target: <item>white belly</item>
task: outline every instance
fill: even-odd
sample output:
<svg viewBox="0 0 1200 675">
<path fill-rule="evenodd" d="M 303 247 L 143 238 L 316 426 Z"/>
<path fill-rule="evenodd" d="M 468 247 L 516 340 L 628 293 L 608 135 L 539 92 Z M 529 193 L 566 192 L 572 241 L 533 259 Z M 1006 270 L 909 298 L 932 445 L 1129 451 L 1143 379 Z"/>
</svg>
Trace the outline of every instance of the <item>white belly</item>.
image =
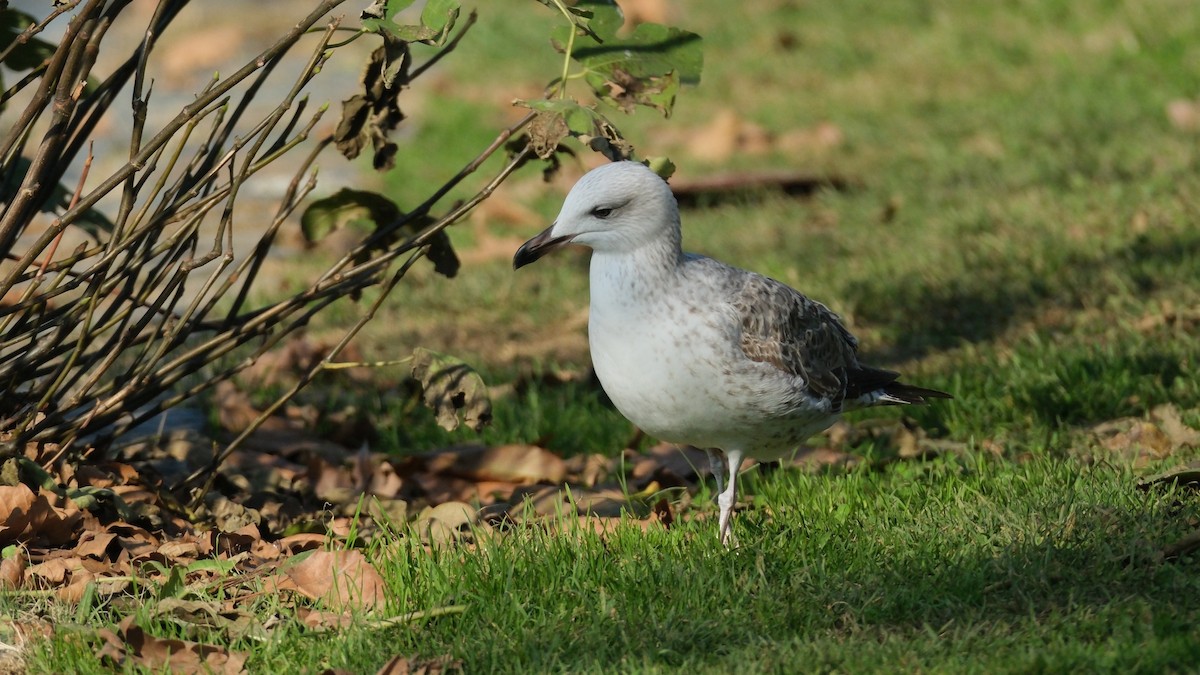
<svg viewBox="0 0 1200 675">
<path fill-rule="evenodd" d="M 720 306 L 693 307 L 681 305 L 692 294 L 675 292 L 670 298 L 641 289 L 613 287 L 594 257 L 592 263 L 592 284 L 589 337 L 593 365 L 606 393 L 624 416 L 648 434 L 665 441 L 706 448 L 739 449 L 761 459 L 780 457 L 793 451 L 808 436 L 828 426 L 834 419 L 827 406 L 792 390 L 794 383 L 769 364 L 750 361 L 740 349 L 740 323 L 730 307 L 726 316 Z"/>
<path fill-rule="evenodd" d="M 702 378 L 695 367 L 696 354 L 654 332 L 654 327 L 643 324 L 625 331 L 609 331 L 593 322 L 588 333 L 594 367 L 605 391 L 622 414 L 647 433 L 670 442 L 705 445 L 704 437 L 733 421 L 710 393 L 715 382 Z"/>
</svg>

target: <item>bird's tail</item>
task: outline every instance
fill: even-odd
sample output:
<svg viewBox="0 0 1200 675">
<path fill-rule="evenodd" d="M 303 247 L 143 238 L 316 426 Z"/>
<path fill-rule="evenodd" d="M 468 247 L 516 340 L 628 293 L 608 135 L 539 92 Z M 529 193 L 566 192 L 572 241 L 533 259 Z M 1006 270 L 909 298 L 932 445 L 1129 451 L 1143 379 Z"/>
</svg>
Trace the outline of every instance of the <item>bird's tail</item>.
<svg viewBox="0 0 1200 675">
<path fill-rule="evenodd" d="M 865 366 L 860 367 L 848 372 L 845 401 L 848 409 L 884 405 L 924 404 L 929 399 L 936 398 L 949 399 L 953 398 L 950 394 L 940 391 L 911 385 L 898 381 L 899 374 L 893 371 Z"/>
<path fill-rule="evenodd" d="M 883 386 L 880 398 L 876 401 L 876 405 L 926 404 L 929 398 L 953 399 L 951 394 L 937 390 L 915 386 L 896 381 Z"/>
</svg>

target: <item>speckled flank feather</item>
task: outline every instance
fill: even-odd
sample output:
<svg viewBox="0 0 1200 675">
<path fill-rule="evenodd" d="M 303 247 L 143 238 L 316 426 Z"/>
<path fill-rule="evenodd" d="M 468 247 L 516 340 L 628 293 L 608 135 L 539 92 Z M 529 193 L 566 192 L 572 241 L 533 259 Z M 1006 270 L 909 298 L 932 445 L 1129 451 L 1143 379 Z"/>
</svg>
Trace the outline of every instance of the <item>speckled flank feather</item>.
<svg viewBox="0 0 1200 675">
<path fill-rule="evenodd" d="M 755 274 L 745 274 L 745 283 L 732 303 L 741 320 L 740 348 L 751 361 L 770 363 L 784 373 L 798 378 L 798 383 L 811 397 L 831 400 L 835 412 L 842 410 L 842 403 L 847 394 L 848 374 L 857 370 L 857 341 L 843 326 L 836 315 L 823 305 L 774 280 Z"/>
</svg>

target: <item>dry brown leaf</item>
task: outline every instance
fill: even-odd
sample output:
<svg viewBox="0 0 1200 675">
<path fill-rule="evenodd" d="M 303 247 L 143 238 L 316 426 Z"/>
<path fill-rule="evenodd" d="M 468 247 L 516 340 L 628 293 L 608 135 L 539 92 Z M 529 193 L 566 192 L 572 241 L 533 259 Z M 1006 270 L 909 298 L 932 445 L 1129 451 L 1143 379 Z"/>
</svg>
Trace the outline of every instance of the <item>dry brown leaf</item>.
<svg viewBox="0 0 1200 675">
<path fill-rule="evenodd" d="M 306 627 L 317 632 L 328 630 L 342 630 L 350 627 L 354 624 L 355 616 L 349 611 L 335 612 L 310 609 L 305 609 L 298 612 L 302 624 Z"/>
<path fill-rule="evenodd" d="M 17 547 L 14 553 L 0 561 L 0 588 L 16 589 L 22 586 L 24 575 L 27 565 L 27 556 L 24 547 Z"/>
<path fill-rule="evenodd" d="M 83 570 L 81 559 L 74 557 L 67 558 L 61 557 L 50 559 L 28 567 L 26 576 L 31 579 L 36 578 L 42 581 L 45 585 L 56 586 L 63 584 L 74 570 Z"/>
<path fill-rule="evenodd" d="M 630 468 L 629 477 L 636 488 L 641 489 L 652 482 L 658 482 L 661 486 L 674 487 L 694 485 L 702 473 L 707 473 L 709 464 L 705 451 L 689 446 L 683 446 L 667 443 L 661 443 L 641 453 L 626 450 L 625 462 Z"/>
<path fill-rule="evenodd" d="M 31 515 L 30 531 L 35 538 L 51 545 L 61 545 L 74 540 L 86 513 L 80 509 L 70 500 L 61 498 L 53 492 L 41 487 Z"/>
<path fill-rule="evenodd" d="M 462 662 L 449 656 L 444 656 L 432 659 L 423 659 L 412 657 L 405 657 L 397 655 L 384 664 L 376 673 L 376 675 L 438 675 L 449 672 L 460 672 L 463 666 Z"/>
<path fill-rule="evenodd" d="M 158 553 L 162 555 L 168 561 L 177 561 L 180 559 L 196 559 L 199 555 L 199 544 L 195 541 L 188 541 L 179 540 L 175 541 L 168 541 L 162 544 L 158 549 Z"/>
<path fill-rule="evenodd" d="M 146 634 L 142 628 L 134 623 L 135 617 L 130 615 L 120 623 L 116 633 L 104 628 L 97 634 L 105 643 L 96 656 L 119 667 L 129 669 L 136 666 L 152 671 L 191 672 L 218 673 L 222 675 L 238 675 L 245 672 L 246 653 L 233 651 L 221 647 L 177 639 L 163 639 Z"/>
<path fill-rule="evenodd" d="M 468 504 L 460 502 L 446 502 L 423 510 L 417 519 L 416 526 L 422 538 L 426 543 L 435 544 L 453 543 L 469 535 L 471 527 L 478 523 L 478 510 Z"/>
<path fill-rule="evenodd" d="M 261 540 L 261 535 L 255 526 L 251 525 L 236 532 L 225 532 L 218 530 L 210 530 L 202 534 L 197 541 L 199 551 L 202 557 L 213 555 L 222 556 L 231 556 L 250 551 L 255 543 Z"/>
<path fill-rule="evenodd" d="M 1194 488 L 1200 487 L 1200 462 L 1192 462 L 1184 466 L 1175 468 L 1159 474 L 1138 479 L 1137 488 L 1145 490 L 1156 485 L 1176 485 Z"/>
<path fill-rule="evenodd" d="M 96 579 L 95 575 L 84 568 L 73 573 L 69 584 L 58 589 L 55 594 L 56 599 L 61 602 L 71 604 L 76 604 L 80 602 L 87 591 L 88 585 Z"/>
<path fill-rule="evenodd" d="M 831 448 L 823 447 L 821 448 L 803 448 L 797 451 L 789 464 L 791 466 L 798 467 L 808 471 L 819 471 L 831 466 L 850 468 L 863 461 L 861 457 Z"/>
<path fill-rule="evenodd" d="M 591 487 L 611 477 L 615 469 L 616 462 L 614 458 L 596 453 L 572 456 L 564 461 L 567 472 L 566 480 L 572 483 Z"/>
<path fill-rule="evenodd" d="M 374 498 L 367 501 L 367 513 L 377 522 L 393 528 L 401 528 L 407 523 L 408 511 L 408 503 L 398 499 L 384 499 Z"/>
<path fill-rule="evenodd" d="M 1171 404 L 1164 404 L 1155 407 L 1151 412 L 1151 417 L 1158 421 L 1161 429 L 1176 447 L 1200 447 L 1200 431 L 1192 428 L 1183 423 L 1177 407 Z"/>
<path fill-rule="evenodd" d="M 623 31 L 629 31 L 641 23 L 650 23 L 665 24 L 670 21 L 671 15 L 668 0 L 623 0 L 619 3 L 624 19 Z"/>
<path fill-rule="evenodd" d="M 105 560 L 109 558 L 107 550 L 109 546 L 116 537 L 116 535 L 110 532 L 85 532 L 79 537 L 79 542 L 75 548 L 75 553 L 80 557 L 90 557 L 97 560 Z"/>
<path fill-rule="evenodd" d="M 239 433 L 249 427 L 262 413 L 252 405 L 249 395 L 239 390 L 233 382 L 228 380 L 220 381 L 215 389 L 214 400 L 218 409 L 218 421 L 224 429 L 234 433 Z"/>
<path fill-rule="evenodd" d="M 1200 446 L 1200 432 L 1183 424 L 1177 409 L 1169 404 L 1155 407 L 1147 418 L 1137 417 L 1120 418 L 1095 425 L 1091 428 L 1101 447 L 1108 452 L 1134 460 L 1136 466 L 1151 460 L 1161 459 L 1169 456 L 1180 448 Z"/>
<path fill-rule="evenodd" d="M 508 510 L 509 519 L 519 522 L 525 516 L 530 515 L 530 509 L 534 517 L 558 516 L 572 513 L 573 509 L 566 503 L 563 492 L 556 486 L 534 486 L 516 490 L 512 493 Z"/>
<path fill-rule="evenodd" d="M 1167 103 L 1166 112 L 1170 124 L 1177 130 L 1185 132 L 1195 132 L 1200 131 L 1200 99 L 1176 99 Z"/>
<path fill-rule="evenodd" d="M 381 576 L 360 552 L 354 550 L 326 551 L 317 550 L 307 554 L 305 560 L 285 568 L 286 577 L 294 584 L 294 588 L 307 597 L 318 601 L 335 610 L 371 610 L 381 607 L 386 601 L 385 584 Z"/>
<path fill-rule="evenodd" d="M 842 144 L 844 140 L 844 135 L 840 127 L 833 123 L 826 121 L 821 122 L 810 128 L 796 129 L 782 133 L 773 144 L 774 149 L 787 155 L 808 154 L 816 154 L 825 152 Z"/>
<path fill-rule="evenodd" d="M 568 504 L 574 503 L 578 515 L 590 515 L 600 517 L 619 517 L 626 512 L 634 514 L 640 517 L 645 515 L 650 511 L 642 504 L 628 499 L 624 491 L 618 487 L 604 489 L 571 489 L 568 495 L 564 490 L 564 496 Z"/>
<path fill-rule="evenodd" d="M 425 457 L 425 469 L 434 473 L 444 473 L 476 481 L 493 481 L 528 484 L 537 483 L 560 483 L 565 479 L 567 472 L 565 461 L 556 454 L 537 446 L 518 444 L 491 447 L 471 445 L 458 446 L 430 454 Z"/>
<path fill-rule="evenodd" d="M 394 499 L 400 497 L 407 486 L 407 481 L 398 474 L 394 465 L 391 461 L 377 461 L 366 487 L 366 492 L 381 498 Z"/>
<path fill-rule="evenodd" d="M 159 540 L 145 529 L 128 523 L 118 522 L 109 525 L 106 530 L 116 535 L 115 540 L 122 551 L 131 559 L 138 559 L 156 553 L 159 546 Z"/>
<path fill-rule="evenodd" d="M 286 553 L 294 554 L 309 550 L 315 550 L 325 545 L 327 538 L 324 534 L 312 533 L 297 533 L 283 538 L 276 542 L 277 546 Z"/>
<path fill-rule="evenodd" d="M 240 531 L 248 526 L 257 526 L 262 520 L 262 516 L 257 510 L 248 508 L 222 495 L 217 494 L 213 499 L 207 501 L 208 511 L 218 529 L 228 532 Z"/>
<path fill-rule="evenodd" d="M 761 154 L 771 149 L 772 141 L 771 134 L 762 127 L 744 119 L 733 109 L 723 109 L 716 114 L 706 126 L 693 130 L 687 148 L 690 154 L 697 160 L 710 163 L 722 163 L 736 154 Z"/>
<path fill-rule="evenodd" d="M 35 494 L 26 485 L 18 484 L 14 486 L 0 486 L 0 513 L 6 514 L 0 524 L 0 545 L 6 545 L 16 541 L 28 528 L 30 521 L 30 515 L 35 499 Z"/>
<path fill-rule="evenodd" d="M 139 476 L 137 471 L 130 465 L 118 462 L 107 461 L 94 464 L 64 465 L 60 471 L 58 482 L 63 485 L 69 485 L 71 481 L 64 473 L 68 466 L 74 473 L 74 479 L 78 485 L 105 488 L 110 488 L 137 480 Z"/>
<path fill-rule="evenodd" d="M 334 504 L 342 504 L 356 501 L 361 494 L 353 471 L 339 463 L 333 463 L 319 457 L 313 457 L 310 462 L 309 474 L 313 479 L 313 491 L 316 497 L 322 501 Z"/>
</svg>

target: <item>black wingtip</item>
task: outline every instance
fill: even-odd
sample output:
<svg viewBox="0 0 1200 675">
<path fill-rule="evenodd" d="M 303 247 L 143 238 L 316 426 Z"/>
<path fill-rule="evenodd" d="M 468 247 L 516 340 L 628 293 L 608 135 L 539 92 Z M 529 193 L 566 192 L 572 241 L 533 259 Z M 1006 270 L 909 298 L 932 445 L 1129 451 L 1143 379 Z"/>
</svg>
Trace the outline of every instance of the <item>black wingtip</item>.
<svg viewBox="0 0 1200 675">
<path fill-rule="evenodd" d="M 951 394 L 938 390 L 914 386 L 899 382 L 891 382 L 883 388 L 883 392 L 888 396 L 899 401 L 910 404 L 926 404 L 928 399 L 954 399 Z"/>
</svg>

